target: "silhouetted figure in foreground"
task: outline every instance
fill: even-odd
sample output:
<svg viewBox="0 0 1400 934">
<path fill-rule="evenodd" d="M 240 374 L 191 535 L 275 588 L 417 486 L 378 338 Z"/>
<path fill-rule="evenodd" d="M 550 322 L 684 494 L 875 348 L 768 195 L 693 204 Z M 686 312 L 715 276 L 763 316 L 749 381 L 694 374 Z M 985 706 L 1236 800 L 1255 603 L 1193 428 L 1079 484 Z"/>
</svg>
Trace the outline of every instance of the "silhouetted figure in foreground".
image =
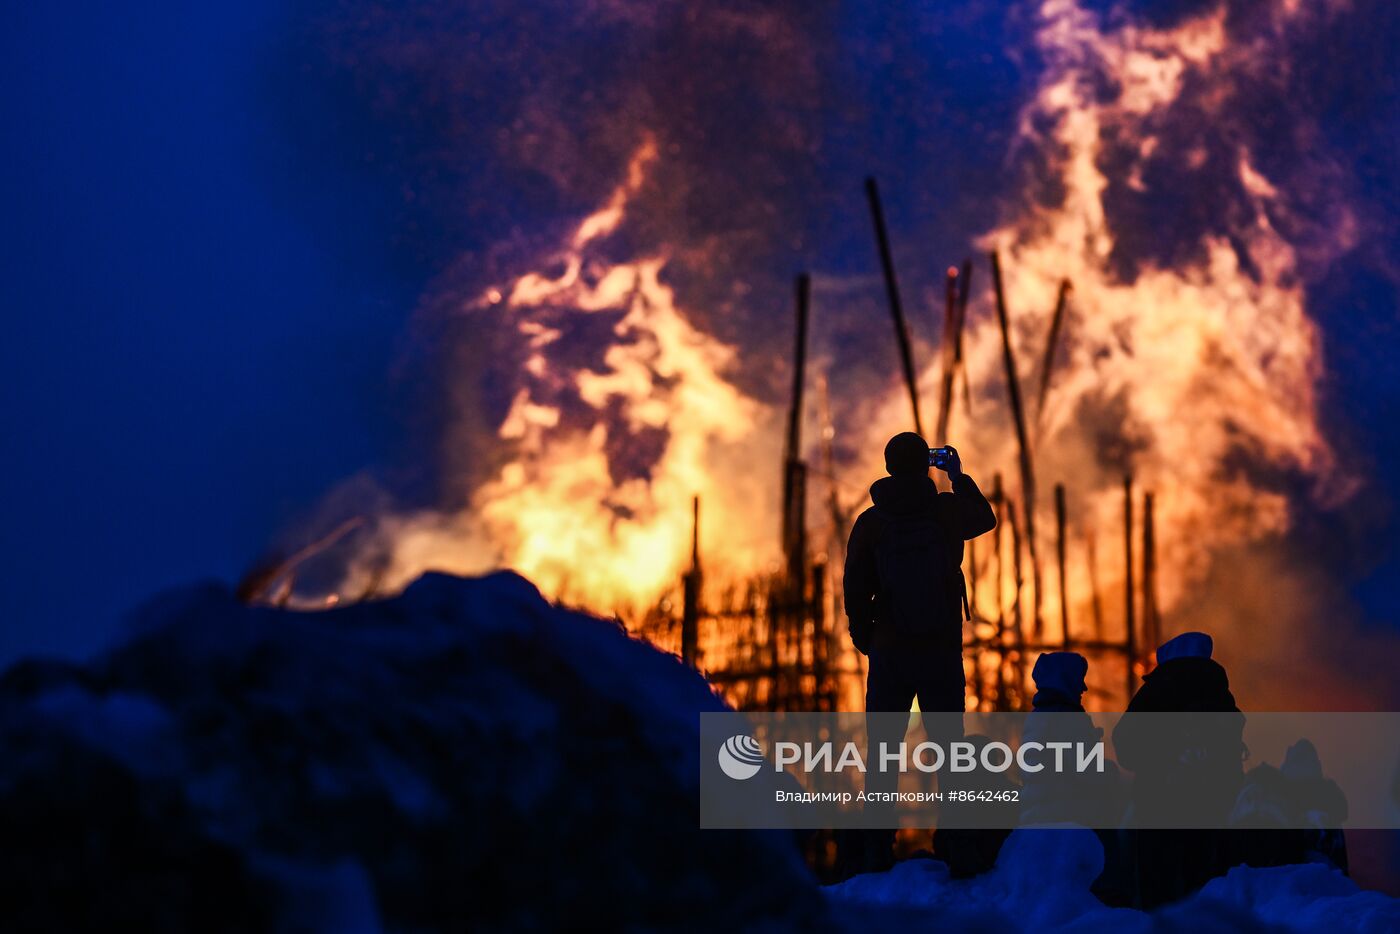
<svg viewBox="0 0 1400 934">
<path fill-rule="evenodd" d="M 1137 827 L 1158 828 L 1196 824 L 1197 829 L 1146 829 L 1126 834 L 1133 859 L 1138 905 L 1149 909 L 1197 891 L 1207 880 L 1224 873 L 1234 862 L 1235 841 L 1225 828 L 1243 779 L 1243 715 L 1235 703 L 1224 667 L 1212 659 L 1213 643 L 1207 634 L 1191 631 L 1167 642 L 1157 650 L 1157 667 L 1147 675 L 1113 734 L 1119 763 L 1134 773 L 1130 824 Z M 1136 713 L 1223 713 L 1187 726 L 1132 715 Z"/>
<path fill-rule="evenodd" d="M 1224 668 L 1212 658 L 1214 641 L 1207 633 L 1187 632 L 1170 640 L 1159 647 L 1156 653 L 1157 667 L 1145 676 L 1142 684 L 1129 703 L 1128 711 L 1185 712 L 1239 712 Z M 1238 720 L 1243 725 L 1243 715 Z"/>
<path fill-rule="evenodd" d="M 873 505 L 859 516 L 849 537 L 844 579 L 845 604 L 853 643 L 869 660 L 866 712 L 908 712 L 916 697 L 922 712 L 964 712 L 965 684 L 962 662 L 963 619 L 966 611 L 966 587 L 962 573 L 963 543 L 996 527 L 995 513 L 973 480 L 963 472 L 957 452 L 950 447 L 931 452 L 923 438 L 907 431 L 892 438 L 884 449 L 888 476 L 875 482 L 870 489 Z M 893 831 L 868 835 L 867 869 L 888 868 Z M 951 481 L 952 493 L 940 493 L 928 473 L 935 460 Z M 870 790 L 893 790 L 894 776 L 871 773 L 868 778 Z M 928 739 L 942 744 L 961 737 L 961 727 L 951 732 L 939 726 Z M 898 743 L 904 734 L 870 732 L 871 748 L 881 742 Z"/>
<path fill-rule="evenodd" d="M 1131 881 L 1123 870 L 1123 842 L 1117 827 L 1127 803 L 1127 785 L 1114 760 L 1106 759 L 1103 773 L 1049 769 L 1023 772 L 1020 820 L 1021 825 L 1076 824 L 1094 828 L 1104 850 L 1104 870 L 1093 886 L 1095 893 L 1114 904 L 1127 904 Z M 1087 689 L 1088 660 L 1075 652 L 1047 652 L 1037 658 L 1031 675 L 1037 689 L 1022 734 L 1022 743 L 1040 743 L 1065 742 L 1089 749 L 1103 739 L 1103 732 L 1084 710 L 1082 699 Z"/>
<path fill-rule="evenodd" d="M 929 475 L 930 451 L 921 436 L 908 432 L 892 437 L 884 452 L 889 475 L 870 486 L 873 505 L 858 516 L 849 538 L 844 579 L 845 605 L 853 642 L 870 660 L 866 699 L 867 711 L 908 711 L 917 696 L 922 711 L 964 711 L 965 685 L 962 664 L 962 622 L 966 605 L 966 588 L 961 569 L 964 542 L 995 528 L 995 513 L 971 477 L 963 473 L 956 450 L 942 464 L 954 491 L 940 494 Z"/>
<path fill-rule="evenodd" d="M 1074 823 L 1092 827 L 1116 826 L 1126 803 L 1122 779 L 1115 762 L 1108 760 L 1102 773 L 1049 769 L 1026 772 L 1023 777 L 1020 824 Z M 1102 740 L 1103 729 L 1095 725 L 1082 706 L 1082 697 L 1086 690 L 1087 661 L 1082 655 L 1072 652 L 1049 652 L 1039 656 L 1031 673 L 1037 690 L 1022 733 L 1022 743 L 1067 742 L 1077 747 L 1090 748 Z"/>
</svg>

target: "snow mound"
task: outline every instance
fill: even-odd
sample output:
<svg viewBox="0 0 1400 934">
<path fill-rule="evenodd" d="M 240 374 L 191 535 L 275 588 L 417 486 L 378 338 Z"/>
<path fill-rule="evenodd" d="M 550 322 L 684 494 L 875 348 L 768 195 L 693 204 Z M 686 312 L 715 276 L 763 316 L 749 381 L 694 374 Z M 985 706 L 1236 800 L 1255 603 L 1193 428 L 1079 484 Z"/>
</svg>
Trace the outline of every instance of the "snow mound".
<svg viewBox="0 0 1400 934">
<path fill-rule="evenodd" d="M 129 640 L 86 665 L 23 661 L 0 679 L 0 929 L 288 930 L 533 929 L 798 926 L 819 923 L 826 909 L 789 836 L 697 831 L 698 711 L 723 709 L 700 676 L 609 622 L 551 606 L 524 578 L 504 573 L 470 580 L 428 574 L 397 598 L 313 614 L 246 606 L 221 587 L 204 586 L 164 595 L 136 615 Z"/>
<path fill-rule="evenodd" d="M 929 859 L 909 860 L 898 864 L 888 873 L 860 875 L 825 890 L 829 899 L 845 918 L 873 908 L 919 909 L 926 917 L 925 923 L 961 930 L 975 918 L 979 931 L 999 932 L 1076 930 L 1072 925 L 1088 921 L 1115 929 L 1136 930 L 1131 926 L 1146 917 L 1137 912 L 1106 908 L 1088 889 L 1103 868 L 1103 849 L 1094 832 L 1078 827 L 1016 829 L 1005 841 L 992 871 L 968 880 L 952 880 L 942 862 Z"/>
<path fill-rule="evenodd" d="M 1103 850 L 1096 835 L 1088 829 L 1067 827 L 1018 829 L 1007 838 L 992 872 L 968 880 L 953 880 L 942 863 L 929 859 L 907 860 L 885 873 L 860 875 L 824 890 L 835 914 L 851 930 L 897 923 L 918 930 L 1076 934 L 1108 930 L 1138 934 L 1208 934 L 1232 932 L 1314 932 L 1322 930 L 1368 934 L 1400 930 L 1400 900 L 1361 889 L 1335 869 L 1316 864 L 1260 869 L 1238 866 L 1190 898 L 1153 913 L 1105 907 L 1088 889 L 1103 867 Z"/>
<path fill-rule="evenodd" d="M 1259 920 L 1290 932 L 1341 931 L 1363 934 L 1400 931 L 1400 901 L 1378 892 L 1360 890 L 1356 884 L 1336 869 L 1319 862 L 1300 865 L 1258 869 L 1237 866 L 1224 876 L 1210 881 L 1193 900 L 1199 903 L 1214 902 L 1245 910 Z"/>
</svg>

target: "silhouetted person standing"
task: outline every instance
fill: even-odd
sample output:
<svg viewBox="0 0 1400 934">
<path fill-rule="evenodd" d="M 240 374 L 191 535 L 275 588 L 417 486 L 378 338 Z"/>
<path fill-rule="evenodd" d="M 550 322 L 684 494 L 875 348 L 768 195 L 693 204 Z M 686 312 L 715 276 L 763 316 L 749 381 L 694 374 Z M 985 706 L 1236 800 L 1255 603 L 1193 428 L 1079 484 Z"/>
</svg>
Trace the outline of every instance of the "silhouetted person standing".
<svg viewBox="0 0 1400 934">
<path fill-rule="evenodd" d="M 962 622 L 966 606 L 966 590 L 961 568 L 964 542 L 995 528 L 995 513 L 973 480 L 963 472 L 955 450 L 943 466 L 952 483 L 952 493 L 939 493 L 929 474 L 930 451 L 924 439 L 910 431 L 894 436 L 884 449 L 888 476 L 876 481 L 870 488 L 873 505 L 858 516 L 848 541 L 844 580 L 845 607 L 854 644 L 870 658 L 866 697 L 866 711 L 908 711 L 916 696 L 922 711 L 962 712 L 964 708 L 965 685 L 962 664 Z"/>
<path fill-rule="evenodd" d="M 1142 828 L 1188 827 L 1192 829 L 1142 829 L 1129 834 L 1135 862 L 1137 907 L 1151 909 L 1197 891 L 1206 881 L 1225 872 L 1235 861 L 1236 839 L 1224 829 L 1243 780 L 1244 718 L 1230 689 L 1226 670 L 1212 658 L 1214 644 L 1207 633 L 1188 632 L 1164 643 L 1156 651 L 1157 667 L 1147 675 L 1112 734 L 1120 765 L 1134 772 L 1131 825 Z M 1140 714 L 1213 714 L 1203 718 L 1145 718 Z"/>
<path fill-rule="evenodd" d="M 906 432 L 893 437 L 884 450 L 888 475 L 871 486 L 872 506 L 859 516 L 849 537 L 844 579 L 845 605 L 853 642 L 869 659 L 866 712 L 908 712 L 916 698 L 923 713 L 963 713 L 965 705 L 965 683 L 962 662 L 962 623 L 967 608 L 965 583 L 961 570 L 963 543 L 996 527 L 995 514 L 974 481 L 963 472 L 956 450 L 943 448 L 938 466 L 951 478 L 952 493 L 940 493 L 929 475 L 932 457 L 926 441 L 917 434 Z M 866 870 L 886 869 L 891 859 L 892 830 L 867 836 Z M 886 730 L 870 726 L 868 739 L 872 751 L 882 743 L 896 744 L 903 739 L 904 723 L 893 719 Z M 930 740 L 943 744 L 962 735 L 960 723 L 944 728 L 925 721 Z M 867 773 L 867 791 L 895 791 L 898 774 Z M 950 809 L 942 810 L 939 823 L 943 825 Z"/>
</svg>

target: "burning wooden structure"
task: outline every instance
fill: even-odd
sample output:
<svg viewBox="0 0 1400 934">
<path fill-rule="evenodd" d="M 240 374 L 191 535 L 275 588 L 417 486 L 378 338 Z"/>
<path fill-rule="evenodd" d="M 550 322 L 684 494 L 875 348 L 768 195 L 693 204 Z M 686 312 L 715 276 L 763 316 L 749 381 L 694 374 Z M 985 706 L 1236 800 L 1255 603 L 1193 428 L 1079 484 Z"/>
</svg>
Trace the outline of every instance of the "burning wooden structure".
<svg viewBox="0 0 1400 934">
<path fill-rule="evenodd" d="M 1154 495 L 1123 477 L 1121 522 L 1106 530 L 1076 515 L 1076 491 L 1061 481 L 1053 484 L 1054 540 L 1038 529 L 1037 490 L 1035 444 L 1054 385 L 1057 353 L 1070 326 L 1072 286 L 1067 278 L 1059 282 L 1039 364 L 1023 377 L 1037 394 L 1025 396 L 1000 256 L 988 256 L 999 359 L 1016 455 L 1008 474 L 982 478 L 999 522 L 994 532 L 967 545 L 964 568 L 972 619 L 965 624 L 964 638 L 969 707 L 984 710 L 1024 709 L 1030 702 L 1029 672 L 1039 652 L 1077 650 L 1091 659 L 1090 704 L 1100 709 L 1122 709 L 1161 638 Z M 705 503 L 698 495 L 689 504 L 689 559 L 674 586 L 667 587 L 668 568 L 658 582 L 667 593 L 648 610 L 616 610 L 631 631 L 674 653 L 706 675 L 737 709 L 856 710 L 863 708 L 864 662 L 848 639 L 840 596 L 844 546 L 856 509 L 839 495 L 826 383 L 822 373 L 812 377 L 822 430 L 818 445 L 804 445 L 802 433 L 807 406 L 807 358 L 812 289 L 808 275 L 795 281 L 793 371 L 779 479 L 778 564 L 737 582 L 706 579 L 701 560 Z M 947 443 L 956 413 L 971 421 L 973 401 L 963 347 L 974 267 L 970 258 L 944 276 L 943 312 L 933 444 Z M 919 380 L 878 187 L 869 179 L 865 187 L 912 427 L 923 432 Z M 363 528 L 365 520 L 353 517 L 304 548 L 263 562 L 246 579 L 239 593 L 251 602 L 287 605 L 303 565 Z M 374 597 L 386 589 L 382 562 L 354 590 L 304 602 L 309 607 Z M 655 266 L 637 272 L 627 314 L 638 317 L 658 310 L 641 295 L 641 276 L 656 276 Z M 1121 599 L 1101 591 L 1099 561 L 1105 556 L 1106 580 L 1124 579 Z M 521 503 L 508 499 L 490 506 L 507 512 Z M 1106 553 L 1110 541 L 1121 542 L 1121 557 Z M 809 528 L 810 517 L 826 514 L 819 528 Z M 816 492 L 825 485 L 825 502 L 817 506 Z M 576 570 L 577 555 L 569 555 L 569 571 Z M 819 464 L 805 459 L 814 450 Z"/>
<path fill-rule="evenodd" d="M 1125 568 L 1119 633 L 1106 632 L 1105 599 L 1098 586 L 1098 547 L 1108 536 L 1075 520 L 1073 495 L 1062 481 L 1054 485 L 1053 567 L 1046 574 L 1037 530 L 1033 435 L 1051 389 L 1055 357 L 1065 328 L 1072 283 L 1061 281 L 1037 377 L 1033 414 L 1028 416 L 1014 350 L 1000 259 L 995 252 L 989 258 L 1008 399 L 1018 448 L 1017 496 L 1009 492 L 1000 473 L 992 477 L 988 496 L 998 516 L 997 530 L 968 546 L 964 564 L 972 619 L 964 625 L 964 654 L 970 710 L 1027 710 L 1034 689 L 1028 677 L 1036 656 L 1045 651 L 1077 651 L 1089 658 L 1094 673 L 1089 704 L 1100 709 L 1122 709 L 1151 662 L 1151 654 L 1161 637 L 1152 492 L 1138 491 L 1131 476 L 1124 476 L 1121 539 Z M 782 466 L 781 569 L 707 595 L 700 584 L 700 500 L 695 500 L 691 561 L 679 587 L 681 600 L 664 599 L 633 628 L 638 634 L 675 651 L 697 668 L 739 709 L 790 710 L 862 709 L 865 661 L 850 645 L 841 605 L 839 569 L 854 510 L 842 509 L 834 484 L 828 482 L 831 523 L 821 547 L 814 548 L 808 528 L 809 465 L 803 459 L 802 437 L 811 282 L 804 274 L 796 280 L 794 372 Z M 971 412 L 961 348 L 973 266 L 970 260 L 946 273 L 936 443 L 945 443 L 959 388 Z M 916 430 L 922 428 L 915 367 L 877 187 L 867 179 L 866 188 L 895 336 Z M 1070 594 L 1070 553 L 1079 553 L 1088 569 L 1090 594 Z M 1048 627 L 1043 610 L 1050 579 L 1054 582 L 1058 618 Z M 830 438 L 826 436 L 820 477 L 832 478 Z M 1088 619 L 1075 619 L 1074 606 L 1089 608 Z M 818 382 L 824 408 L 826 384 Z"/>
</svg>

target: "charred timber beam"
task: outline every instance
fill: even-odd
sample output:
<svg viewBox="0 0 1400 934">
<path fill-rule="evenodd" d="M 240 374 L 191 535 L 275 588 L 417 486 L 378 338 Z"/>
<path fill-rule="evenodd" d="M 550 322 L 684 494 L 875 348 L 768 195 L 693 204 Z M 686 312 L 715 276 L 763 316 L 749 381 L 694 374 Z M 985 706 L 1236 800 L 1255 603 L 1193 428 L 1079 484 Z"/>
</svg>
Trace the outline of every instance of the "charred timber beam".
<svg viewBox="0 0 1400 934">
<path fill-rule="evenodd" d="M 930 441 L 936 445 L 947 445 L 950 416 L 956 371 L 956 351 L 959 283 L 957 269 L 950 267 L 945 276 L 945 311 L 942 332 L 940 390 L 938 417 L 934 436 Z"/>
<path fill-rule="evenodd" d="M 1135 584 L 1133 566 L 1133 480 L 1131 474 L 1126 474 L 1123 479 L 1124 553 L 1124 568 L 1125 641 L 1128 658 L 1128 668 L 1126 678 L 1127 695 L 1130 700 L 1136 686 L 1136 673 L 1137 651 L 1135 609 Z"/>
<path fill-rule="evenodd" d="M 1043 415 L 1066 307 L 1068 294 L 1072 287 L 1068 279 L 1063 279 L 1060 284 L 1056 305 L 1053 314 L 1041 367 L 1036 417 L 1038 425 Z"/>
<path fill-rule="evenodd" d="M 794 599 L 800 596 L 805 581 L 806 521 L 806 468 L 801 459 L 801 438 L 810 296 L 810 277 L 805 273 L 798 276 L 795 283 L 795 310 L 796 318 L 793 383 L 785 448 L 783 475 L 782 538 L 788 583 Z"/>
<path fill-rule="evenodd" d="M 1034 521 L 1036 498 L 1031 451 L 1016 362 L 1010 336 L 1009 318 L 1005 298 L 1002 275 L 998 254 L 994 250 L 990 255 L 998 318 L 1002 341 L 1003 359 L 1010 403 L 1017 435 L 1022 491 L 1021 495 L 1028 549 L 1032 572 L 1034 594 L 1033 598 L 1032 621 L 1033 632 L 1037 638 L 1042 634 L 1043 626 L 1041 610 L 1042 588 Z"/>
<path fill-rule="evenodd" d="M 1056 554 L 1060 608 L 1061 648 L 1068 651 L 1070 644 L 1069 615 L 1069 603 L 1067 590 L 1066 539 L 1067 514 L 1065 488 L 1063 484 L 1057 484 L 1055 488 L 1056 528 Z"/>
<path fill-rule="evenodd" d="M 697 661 L 698 649 L 699 598 L 700 594 L 701 572 L 698 544 L 699 538 L 699 513 L 700 503 L 699 496 L 694 496 L 692 502 L 691 566 L 683 578 L 683 608 L 681 638 L 682 658 L 686 665 L 694 667 Z"/>
<path fill-rule="evenodd" d="M 915 431 L 922 436 L 923 431 L 920 413 L 917 382 L 906 321 L 899 292 L 884 215 L 876 181 L 872 176 L 865 179 L 865 188 L 871 212 L 889 305 L 893 319 L 903 372 L 910 398 Z"/>
<path fill-rule="evenodd" d="M 1142 542 L 1143 556 L 1142 592 L 1144 636 L 1144 650 L 1149 651 L 1161 643 L 1160 620 L 1157 603 L 1156 584 L 1156 555 L 1154 509 L 1154 494 L 1149 491 L 1144 496 Z"/>
</svg>

